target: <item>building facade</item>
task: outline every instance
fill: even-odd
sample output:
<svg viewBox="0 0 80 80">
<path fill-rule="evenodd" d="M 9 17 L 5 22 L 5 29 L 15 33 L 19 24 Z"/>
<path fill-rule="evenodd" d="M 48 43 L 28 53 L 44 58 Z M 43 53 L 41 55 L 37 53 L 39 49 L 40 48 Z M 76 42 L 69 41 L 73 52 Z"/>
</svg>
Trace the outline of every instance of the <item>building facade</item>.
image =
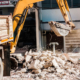
<svg viewBox="0 0 80 80">
<path fill-rule="evenodd" d="M 56 21 L 61 23 L 65 23 L 64 19 L 61 13 L 59 8 L 58 7 L 56 0 L 45 0 L 45 1 L 37 3 L 37 4 L 39 8 L 38 12 L 39 18 L 39 35 L 38 36 L 40 37 L 37 37 L 42 39 L 39 39 L 38 44 L 39 42 L 38 46 L 39 45 L 38 47 L 41 49 L 41 48 L 45 49 L 43 48 L 47 49 L 46 48 L 48 49 L 50 47 L 49 44 L 51 42 L 58 42 L 59 44 L 59 46 L 57 46 L 57 49 L 63 49 L 64 47 L 65 42 L 64 44 L 64 38 L 62 37 L 57 37 L 54 33 L 53 31 L 52 33 L 50 27 L 48 23 L 50 21 Z M 76 28 L 74 29 L 80 29 L 80 14 L 79 16 L 80 12 L 80 0 L 67 0 L 70 8 L 70 12 L 74 25 L 75 23 Z"/>
<path fill-rule="evenodd" d="M 49 44 L 51 42 L 58 42 L 59 44 L 59 46 L 56 46 L 56 49 L 64 49 L 65 47 L 65 41 L 63 37 L 57 37 L 54 32 L 51 32 L 51 29 L 48 23 L 50 21 L 55 21 L 65 24 L 64 18 L 63 17 L 61 13 L 59 8 L 58 7 L 56 0 L 45 0 L 42 2 L 37 3 L 38 8 L 34 9 L 34 8 L 30 10 L 29 11 L 30 14 L 32 12 L 33 14 L 28 16 L 28 17 L 32 17 L 35 18 L 36 22 L 36 41 L 37 45 L 36 43 L 37 50 L 46 49 L 51 49 L 51 45 L 50 47 Z M 79 17 L 80 11 L 80 0 L 67 0 L 70 8 L 70 13 L 73 21 L 76 27 L 75 29 L 80 29 L 80 15 Z M 15 6 L 9 1 L 11 0 L 0 0 L 0 15 L 10 15 L 8 14 L 13 13 L 14 9 Z M 35 23 L 34 21 L 34 25 L 35 27 Z"/>
<path fill-rule="evenodd" d="M 14 5 L 8 0 L 0 0 L 0 15 L 10 15 L 8 14 L 13 13 L 14 7 Z"/>
</svg>

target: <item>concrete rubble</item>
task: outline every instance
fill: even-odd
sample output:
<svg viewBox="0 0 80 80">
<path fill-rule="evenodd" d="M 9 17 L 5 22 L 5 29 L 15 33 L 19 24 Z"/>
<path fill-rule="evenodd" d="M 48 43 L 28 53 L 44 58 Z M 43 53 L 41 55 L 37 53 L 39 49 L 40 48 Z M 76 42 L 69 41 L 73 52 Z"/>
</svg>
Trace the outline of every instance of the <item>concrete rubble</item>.
<svg viewBox="0 0 80 80">
<path fill-rule="evenodd" d="M 78 58 L 76 59 L 75 59 L 71 57 L 67 54 L 56 54 L 54 55 L 52 51 L 48 51 L 36 52 L 28 51 L 30 52 L 26 52 L 24 56 L 24 61 L 23 66 L 25 67 L 20 70 L 18 70 L 15 72 L 15 76 L 18 72 L 18 75 L 16 77 L 24 76 L 21 74 L 30 75 L 25 79 L 30 78 L 32 80 L 80 80 L 80 70 L 79 65 L 80 65 L 79 61 L 80 62 Z M 12 69 L 11 74 L 13 74 L 12 70 L 13 71 Z M 14 77 L 14 75 L 11 76 Z M 18 80 L 16 79 L 15 79 L 13 80 Z M 21 80 L 26 80 L 24 79 L 23 79 Z"/>
</svg>

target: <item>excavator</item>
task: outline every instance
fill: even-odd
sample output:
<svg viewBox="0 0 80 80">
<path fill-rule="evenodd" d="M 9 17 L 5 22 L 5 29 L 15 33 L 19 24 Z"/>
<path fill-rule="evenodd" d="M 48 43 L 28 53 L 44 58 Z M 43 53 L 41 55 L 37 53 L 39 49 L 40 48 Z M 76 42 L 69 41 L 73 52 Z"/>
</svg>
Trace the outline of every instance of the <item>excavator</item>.
<svg viewBox="0 0 80 80">
<path fill-rule="evenodd" d="M 15 7 L 12 17 L 13 21 L 12 22 L 13 24 L 12 29 L 14 29 L 10 31 L 12 32 L 14 36 L 11 36 L 9 39 L 9 37 L 6 39 L 2 38 L 5 40 L 1 40 L 2 39 L 0 35 L 0 48 L 2 51 L 0 51 L 0 58 L 1 56 L 0 61 L 0 80 L 2 80 L 3 74 L 5 75 L 3 76 L 9 76 L 10 74 L 10 53 L 14 53 L 16 49 L 16 48 L 19 38 L 21 31 L 23 28 L 25 22 L 26 16 L 27 18 L 28 9 L 33 7 L 33 4 L 40 1 L 44 1 L 42 0 L 18 0 Z M 67 14 L 67 10 L 69 12 L 70 11 L 68 5 L 67 0 L 56 0 L 59 7 L 66 23 L 68 26 L 69 24 L 70 29 L 67 31 L 69 31 L 75 27 L 75 25 L 71 22 L 70 22 Z M 52 27 L 53 22 L 49 22 L 49 23 Z M 8 21 L 10 18 L 8 15 L 9 19 L 5 16 Z M 2 19 L 5 17 L 3 16 L 0 18 Z M 12 28 L 7 28 L 10 29 Z M 14 1 L 16 0 L 12 0 Z M 67 27 L 66 25 L 65 27 Z M 65 30 L 67 30 L 66 28 Z M 1 34 L 3 34 L 2 32 Z M 3 30 L 3 27 L 2 28 Z M 62 29 L 63 31 L 63 28 Z M 55 29 L 54 30 L 55 32 Z M 10 39 L 12 40 L 9 40 Z"/>
</svg>

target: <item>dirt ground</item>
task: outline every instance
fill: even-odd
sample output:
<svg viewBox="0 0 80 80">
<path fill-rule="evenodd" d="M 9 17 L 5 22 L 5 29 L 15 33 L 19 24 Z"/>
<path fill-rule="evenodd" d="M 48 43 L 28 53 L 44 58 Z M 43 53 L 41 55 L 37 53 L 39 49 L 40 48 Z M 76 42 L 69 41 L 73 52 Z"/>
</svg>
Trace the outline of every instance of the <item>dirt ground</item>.
<svg viewBox="0 0 80 80">
<path fill-rule="evenodd" d="M 19 70 L 15 71 L 17 70 L 12 70 L 11 72 L 11 76 L 9 77 L 3 77 L 3 80 L 80 80 L 80 73 L 79 75 L 75 75 L 71 73 L 71 74 L 66 73 L 62 74 L 64 73 L 60 74 L 59 74 L 55 72 L 49 72 L 51 73 L 47 72 L 42 72 L 38 74 L 32 74 L 30 71 L 26 72 L 26 69 L 21 69 Z M 76 65 L 73 67 L 76 67 L 80 72 L 80 65 Z"/>
<path fill-rule="evenodd" d="M 15 70 L 11 70 L 11 74 L 8 78 L 7 76 L 3 77 L 3 80 L 80 80 L 80 63 L 76 62 L 78 63 L 74 63 L 76 60 L 77 57 L 78 60 L 80 57 L 79 55 L 80 55 L 79 53 L 78 55 L 77 53 L 78 57 L 76 55 L 72 54 L 71 53 L 70 58 L 67 53 L 66 56 L 65 60 L 62 59 L 62 56 L 66 55 L 64 54 L 60 55 L 56 55 L 55 57 L 55 55 L 51 56 L 50 53 L 51 55 L 51 51 L 48 55 L 47 53 L 49 52 L 44 52 L 41 54 L 40 53 L 40 57 L 39 55 L 36 57 L 34 56 L 32 55 L 37 54 L 39 53 L 32 53 L 30 54 L 28 53 L 25 59 L 28 59 L 27 56 L 33 56 L 32 58 L 30 59 L 29 66 L 36 67 L 37 71 L 39 70 L 41 71 L 37 73 L 33 73 L 35 69 L 34 70 L 31 68 L 29 68 L 27 63 L 26 62 L 26 67 L 22 68 L 21 69 L 18 65 L 18 68 Z M 39 60 L 39 58 L 41 58 L 41 55 L 43 55 L 45 58 L 45 55 L 47 59 L 50 59 L 49 63 L 51 63 L 52 62 L 51 58 L 51 57 L 55 58 L 53 60 L 57 61 L 56 64 L 54 61 L 55 65 L 54 66 L 50 66 L 48 63 L 48 68 L 46 64 L 44 64 L 44 66 L 43 67 L 38 69 L 39 65 L 38 67 L 39 63 L 37 63 L 37 65 L 36 66 L 34 62 L 34 66 L 30 63 L 36 61 L 37 60 L 38 62 Z M 64 63 L 59 63 L 60 58 L 60 56 L 62 60 L 61 61 L 66 63 L 68 63 L 63 66 L 61 65 Z M 58 69 L 56 66 L 57 63 L 58 65 L 60 65 Z M 73 60 L 72 61 L 70 59 L 70 62 L 68 58 L 69 58 Z M 35 60 L 34 60 L 35 57 L 37 59 Z M 40 64 L 42 61 L 40 60 Z M 74 56 L 76 56 L 76 59 L 75 57 Z M 71 58 L 73 57 L 73 59 Z M 44 62 L 46 63 L 48 62 Z"/>
</svg>

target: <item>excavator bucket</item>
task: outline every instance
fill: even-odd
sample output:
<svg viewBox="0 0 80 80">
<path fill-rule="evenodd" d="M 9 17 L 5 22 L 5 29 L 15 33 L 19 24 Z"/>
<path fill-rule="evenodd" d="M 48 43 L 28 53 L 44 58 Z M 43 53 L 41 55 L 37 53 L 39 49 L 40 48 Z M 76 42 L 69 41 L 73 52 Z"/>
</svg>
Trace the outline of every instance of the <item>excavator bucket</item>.
<svg viewBox="0 0 80 80">
<path fill-rule="evenodd" d="M 52 21 L 50 22 L 49 23 L 49 24 L 53 32 L 58 36 L 67 36 L 69 33 L 71 29 L 72 28 L 68 26 L 70 25 L 66 25 L 56 22 Z"/>
<path fill-rule="evenodd" d="M 45 1 L 43 0 L 26 0 L 28 5 L 29 4 L 30 4 L 42 1 Z"/>
</svg>

